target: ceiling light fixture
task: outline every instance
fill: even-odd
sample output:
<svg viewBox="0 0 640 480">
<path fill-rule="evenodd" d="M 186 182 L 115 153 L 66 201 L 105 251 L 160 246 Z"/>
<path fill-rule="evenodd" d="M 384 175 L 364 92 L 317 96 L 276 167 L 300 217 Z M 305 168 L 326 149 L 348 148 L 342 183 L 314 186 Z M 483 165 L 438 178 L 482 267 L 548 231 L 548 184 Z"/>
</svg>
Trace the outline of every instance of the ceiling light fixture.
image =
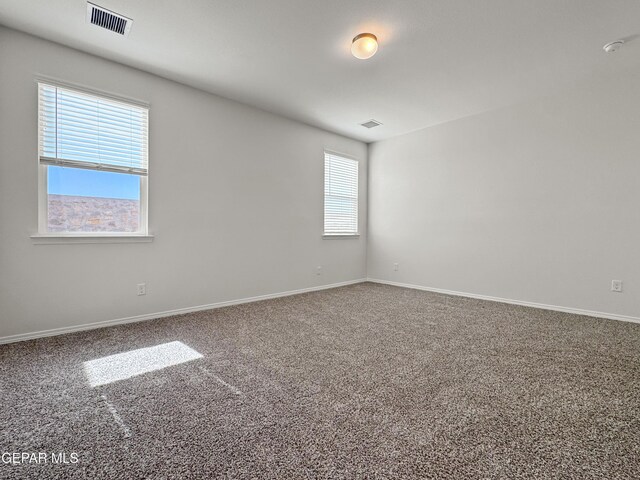
<svg viewBox="0 0 640 480">
<path fill-rule="evenodd" d="M 354 57 L 361 59 L 366 59 L 370 58 L 377 52 L 378 46 L 377 38 L 374 34 L 370 33 L 362 33 L 353 38 L 352 42 L 351 51 Z"/>
<path fill-rule="evenodd" d="M 617 51 L 624 45 L 624 41 L 623 40 L 619 40 L 606 44 L 603 48 L 603 50 L 607 53 L 613 53 Z"/>
</svg>

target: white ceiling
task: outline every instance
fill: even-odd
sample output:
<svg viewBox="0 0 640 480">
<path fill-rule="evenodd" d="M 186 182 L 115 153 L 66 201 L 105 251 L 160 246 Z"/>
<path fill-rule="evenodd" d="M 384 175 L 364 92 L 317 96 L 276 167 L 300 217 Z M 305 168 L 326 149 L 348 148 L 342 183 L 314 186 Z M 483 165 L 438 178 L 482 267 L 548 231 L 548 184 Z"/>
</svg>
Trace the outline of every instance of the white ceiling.
<svg viewBox="0 0 640 480">
<path fill-rule="evenodd" d="M 368 142 L 378 140 L 544 95 L 594 74 L 624 70 L 640 63 L 640 17 L 640 0 L 187 0 L 94 0 L 98 4 L 135 20 L 128 38 L 86 24 L 86 1 L 82 0 L 0 0 L 0 24 L 11 27 L 285 116 Z M 358 60 L 349 55 L 352 36 L 365 31 L 377 34 L 381 48 L 371 60 Z M 605 43 L 620 38 L 629 40 L 621 51 L 608 55 L 601 50 Z M 385 125 L 368 130 L 358 124 L 373 118 Z"/>
</svg>

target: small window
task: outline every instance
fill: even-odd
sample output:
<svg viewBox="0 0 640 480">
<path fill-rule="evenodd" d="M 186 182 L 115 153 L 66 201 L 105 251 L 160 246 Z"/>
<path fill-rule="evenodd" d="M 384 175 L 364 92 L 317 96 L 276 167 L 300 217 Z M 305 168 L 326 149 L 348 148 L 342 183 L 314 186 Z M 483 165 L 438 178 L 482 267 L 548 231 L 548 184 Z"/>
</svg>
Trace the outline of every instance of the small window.
<svg viewBox="0 0 640 480">
<path fill-rule="evenodd" d="M 141 106 L 46 83 L 39 83 L 39 163 L 40 185 L 39 232 L 43 234 L 78 235 L 147 234 L 148 116 L 148 108 Z"/>
<path fill-rule="evenodd" d="M 324 201 L 324 234 L 330 236 L 345 236 L 358 234 L 358 161 L 341 155 L 325 151 L 325 178 Z"/>
</svg>

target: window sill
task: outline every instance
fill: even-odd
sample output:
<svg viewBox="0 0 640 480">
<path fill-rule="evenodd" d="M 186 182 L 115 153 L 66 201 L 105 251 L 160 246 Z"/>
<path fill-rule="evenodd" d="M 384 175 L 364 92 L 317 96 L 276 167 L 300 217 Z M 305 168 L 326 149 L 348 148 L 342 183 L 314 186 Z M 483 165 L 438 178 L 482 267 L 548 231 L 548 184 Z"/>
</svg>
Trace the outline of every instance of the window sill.
<svg viewBox="0 0 640 480">
<path fill-rule="evenodd" d="M 356 239 L 360 237 L 360 235 L 358 234 L 323 234 L 322 237 L 324 239 Z"/>
<path fill-rule="evenodd" d="M 35 234 L 30 237 L 33 243 L 37 245 L 46 244 L 86 244 L 109 243 L 149 243 L 153 241 L 154 235 L 123 234 L 107 235 L 100 235 L 48 234 Z"/>
</svg>

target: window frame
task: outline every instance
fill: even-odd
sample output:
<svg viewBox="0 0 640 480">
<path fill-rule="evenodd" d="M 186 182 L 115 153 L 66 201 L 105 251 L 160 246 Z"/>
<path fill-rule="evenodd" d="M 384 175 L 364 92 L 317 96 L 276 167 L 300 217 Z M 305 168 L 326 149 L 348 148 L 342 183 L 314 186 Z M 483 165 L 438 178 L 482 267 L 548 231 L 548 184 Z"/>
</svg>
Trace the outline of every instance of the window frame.
<svg viewBox="0 0 640 480">
<path fill-rule="evenodd" d="M 322 239 L 356 239 L 360 237 L 360 169 L 361 163 L 358 157 L 328 148 L 323 148 L 323 180 L 322 199 L 323 213 L 322 218 L 323 222 L 322 231 Z M 356 169 L 357 175 L 356 184 L 357 188 L 356 205 L 356 228 L 355 232 L 342 233 L 326 232 L 325 218 L 326 210 L 326 156 L 327 154 L 336 156 L 356 162 L 357 167 Z"/>
<path fill-rule="evenodd" d="M 35 243 L 102 243 L 100 239 L 104 239 L 106 243 L 126 243 L 129 238 L 132 242 L 147 241 L 152 241 L 153 236 L 149 234 L 148 221 L 148 172 L 149 168 L 147 165 L 147 175 L 138 175 L 140 183 L 139 229 L 135 232 L 49 232 L 48 227 L 48 169 L 50 165 L 44 164 L 40 162 L 39 146 L 36 158 L 38 173 L 38 225 L 37 234 L 31 236 Z M 62 88 L 77 91 L 81 93 L 119 102 L 146 109 L 149 116 L 150 108 L 148 103 L 133 99 L 45 77 L 35 77 L 36 97 L 39 98 L 39 82 Z M 36 115 L 39 123 L 40 113 L 40 102 L 37 100 Z M 149 123 L 147 123 L 147 152 L 149 152 Z M 41 130 L 38 124 L 37 129 L 38 141 L 37 146 L 41 141 Z"/>
</svg>

